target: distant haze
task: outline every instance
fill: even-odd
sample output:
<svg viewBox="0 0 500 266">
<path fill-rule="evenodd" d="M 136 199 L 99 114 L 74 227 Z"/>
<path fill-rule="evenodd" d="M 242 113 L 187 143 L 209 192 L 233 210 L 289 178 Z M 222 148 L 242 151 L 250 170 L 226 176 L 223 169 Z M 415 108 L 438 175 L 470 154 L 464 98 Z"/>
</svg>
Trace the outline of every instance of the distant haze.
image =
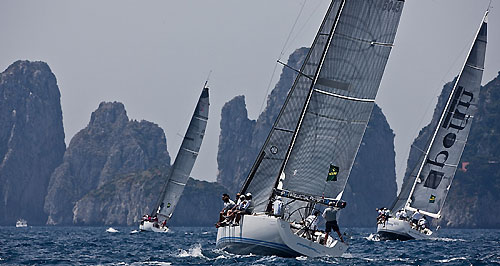
<svg viewBox="0 0 500 266">
<path fill-rule="evenodd" d="M 186 0 L 180 1 L 31 1 L 5 0 L 0 2 L 0 72 L 17 59 L 40 60 L 47 62 L 56 76 L 62 96 L 61 100 L 67 146 L 74 134 L 87 125 L 91 114 L 101 101 L 122 101 L 131 119 L 144 119 L 159 124 L 166 132 L 169 152 L 174 158 L 209 70 L 213 70 L 209 83 L 211 90 L 211 111 L 207 134 L 192 177 L 213 181 L 216 177 L 220 111 L 225 102 L 237 95 L 245 95 L 250 118 L 256 119 L 266 98 L 270 79 L 273 88 L 279 76 L 281 68 L 272 76 L 277 59 L 285 61 L 294 49 L 310 45 L 329 4 L 330 0 L 313 0 L 307 1 L 281 57 L 280 53 L 305 0 L 203 1 Z M 420 128 L 429 121 L 439 93 L 444 83 L 452 80 L 459 72 L 489 0 L 407 0 L 393 51 L 385 72 L 377 100 L 396 135 L 397 170 L 399 183 L 403 175 L 410 145 Z M 490 81 L 500 69 L 500 1 L 496 0 L 489 17 L 489 40 L 485 73 L 483 83 Z"/>
</svg>

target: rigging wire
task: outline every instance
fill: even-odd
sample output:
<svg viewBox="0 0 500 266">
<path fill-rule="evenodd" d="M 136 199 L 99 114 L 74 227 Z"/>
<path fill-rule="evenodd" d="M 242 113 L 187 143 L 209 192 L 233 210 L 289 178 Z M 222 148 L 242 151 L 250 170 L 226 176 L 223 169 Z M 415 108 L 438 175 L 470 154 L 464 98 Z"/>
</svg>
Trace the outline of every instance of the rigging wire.
<svg viewBox="0 0 500 266">
<path fill-rule="evenodd" d="M 289 42 L 291 36 L 304 9 L 306 2 L 305 0 L 304 0 L 301 7 L 299 12 L 287 37 L 287 38 L 283 46 L 277 61 L 279 61 L 280 61 Z M 259 113 L 262 113 L 264 105 L 269 94 L 270 89 L 275 76 L 278 65 L 278 63 L 276 62 L 274 66 L 272 74 L 270 79 L 268 83 L 267 89 L 262 101 Z"/>
</svg>

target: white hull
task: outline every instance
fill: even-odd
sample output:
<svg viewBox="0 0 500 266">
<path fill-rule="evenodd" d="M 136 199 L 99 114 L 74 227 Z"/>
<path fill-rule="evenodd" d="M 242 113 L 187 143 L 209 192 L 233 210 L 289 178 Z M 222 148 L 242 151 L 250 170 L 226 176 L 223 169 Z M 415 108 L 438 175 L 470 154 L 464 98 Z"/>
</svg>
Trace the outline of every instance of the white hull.
<svg viewBox="0 0 500 266">
<path fill-rule="evenodd" d="M 313 241 L 300 237 L 293 233 L 288 222 L 281 219 L 263 214 L 258 215 L 247 215 L 242 218 L 239 226 L 230 226 L 220 227 L 218 230 L 216 247 L 220 248 L 232 253 L 239 254 L 276 255 L 284 257 L 289 257 L 306 256 L 311 257 L 328 256 L 337 257 L 342 255 L 347 249 L 348 245 L 336 240 L 330 239 L 328 247 Z"/>
<path fill-rule="evenodd" d="M 425 232 L 416 229 L 411 226 L 410 222 L 390 217 L 385 223 L 377 224 L 377 232 L 381 239 L 388 240 L 399 240 L 422 239 L 426 239 L 434 237 L 434 233 L 429 230 L 425 230 Z"/>
<path fill-rule="evenodd" d="M 27 222 L 24 220 L 18 220 L 16 223 L 16 227 L 19 228 L 23 228 L 27 227 Z"/>
<path fill-rule="evenodd" d="M 142 221 L 139 227 L 140 231 L 141 231 L 160 232 L 165 233 L 169 231 L 169 228 L 165 226 L 165 227 L 160 226 L 155 228 L 154 223 L 147 221 Z"/>
</svg>

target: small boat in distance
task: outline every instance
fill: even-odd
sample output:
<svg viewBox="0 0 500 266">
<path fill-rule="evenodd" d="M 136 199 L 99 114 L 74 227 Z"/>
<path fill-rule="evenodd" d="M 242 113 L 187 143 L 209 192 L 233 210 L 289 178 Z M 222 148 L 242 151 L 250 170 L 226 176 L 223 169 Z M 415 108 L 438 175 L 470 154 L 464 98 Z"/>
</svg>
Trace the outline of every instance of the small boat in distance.
<svg viewBox="0 0 500 266">
<path fill-rule="evenodd" d="M 179 150 L 166 181 L 165 185 L 151 214 L 143 216 L 139 228 L 141 231 L 164 232 L 168 232 L 167 224 L 170 219 L 187 182 L 197 157 L 204 137 L 208 119 L 209 107 L 209 90 L 207 86 L 208 80 L 205 84 L 191 120 Z"/>
<path fill-rule="evenodd" d="M 18 228 L 22 228 L 27 227 L 27 221 L 23 219 L 18 219 L 16 223 L 16 227 Z"/>
<path fill-rule="evenodd" d="M 487 17 L 489 10 L 487 10 L 483 18 L 465 63 L 448 98 L 439 120 L 434 129 L 434 132 L 425 152 L 419 149 L 422 153 L 417 165 L 405 182 L 398 197 L 391 208 L 391 212 L 381 213 L 377 223 L 377 232 L 381 240 L 399 240 L 424 239 L 436 236 L 429 226 L 425 216 L 435 219 L 439 219 L 449 190 L 469 135 L 473 118 L 477 110 L 479 96 L 484 66 L 487 40 Z M 391 213 L 396 214 L 393 218 Z"/>
</svg>

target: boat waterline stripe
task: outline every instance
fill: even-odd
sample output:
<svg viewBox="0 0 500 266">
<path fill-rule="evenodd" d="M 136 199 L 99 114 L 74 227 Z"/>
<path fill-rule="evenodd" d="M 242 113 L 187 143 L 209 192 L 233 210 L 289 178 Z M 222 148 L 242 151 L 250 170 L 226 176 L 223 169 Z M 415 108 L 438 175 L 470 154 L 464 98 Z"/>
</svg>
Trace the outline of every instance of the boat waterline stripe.
<svg viewBox="0 0 500 266">
<path fill-rule="evenodd" d="M 254 239 L 241 237 L 221 237 L 217 242 L 217 244 L 225 242 L 246 243 L 254 244 L 258 244 L 264 246 L 271 247 L 288 251 L 289 253 L 290 251 L 294 252 L 294 251 L 284 244 L 279 244 L 277 243 Z"/>
<path fill-rule="evenodd" d="M 321 93 L 326 95 L 335 97 L 343 99 L 355 101 L 368 102 L 375 102 L 375 100 L 373 99 L 368 99 L 358 98 L 346 96 L 340 95 L 318 89 L 314 89 L 315 92 Z"/>
</svg>

